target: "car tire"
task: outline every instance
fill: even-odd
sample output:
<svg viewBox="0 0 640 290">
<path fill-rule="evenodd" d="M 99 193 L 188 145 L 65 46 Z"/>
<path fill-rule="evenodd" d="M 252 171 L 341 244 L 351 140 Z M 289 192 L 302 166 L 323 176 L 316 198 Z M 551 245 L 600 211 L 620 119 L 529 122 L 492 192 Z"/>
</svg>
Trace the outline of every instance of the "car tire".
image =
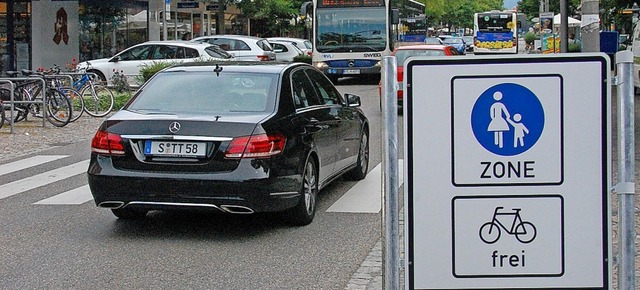
<svg viewBox="0 0 640 290">
<path fill-rule="evenodd" d="M 111 209 L 112 213 L 117 217 L 120 219 L 130 220 L 141 219 L 145 217 L 146 217 L 147 211 L 145 210 L 137 210 L 124 208 L 120 208 L 118 209 Z"/>
<path fill-rule="evenodd" d="M 314 218 L 316 210 L 316 201 L 318 193 L 318 176 L 317 169 L 318 167 L 315 160 L 311 157 L 309 157 L 305 164 L 303 171 L 301 187 L 299 191 L 300 195 L 300 199 L 297 205 L 288 212 L 289 223 L 296 226 L 305 226 L 311 223 Z"/>
<path fill-rule="evenodd" d="M 358 158 L 356 163 L 356 167 L 349 171 L 346 176 L 350 180 L 361 180 L 365 178 L 368 172 L 368 165 L 370 156 L 369 153 L 369 144 L 368 131 L 366 127 L 362 131 L 360 141 L 360 146 L 358 154 Z"/>
</svg>

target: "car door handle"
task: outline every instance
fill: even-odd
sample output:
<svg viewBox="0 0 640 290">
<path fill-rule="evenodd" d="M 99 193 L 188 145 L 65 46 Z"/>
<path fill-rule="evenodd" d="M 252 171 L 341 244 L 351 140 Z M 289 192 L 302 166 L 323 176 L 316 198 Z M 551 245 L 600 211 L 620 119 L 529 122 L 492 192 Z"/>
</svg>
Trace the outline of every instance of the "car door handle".
<svg viewBox="0 0 640 290">
<path fill-rule="evenodd" d="M 314 118 L 311 118 L 306 121 L 305 128 L 309 131 L 307 132 L 315 133 L 327 128 L 329 127 L 325 125 L 322 125 L 320 121 Z"/>
</svg>

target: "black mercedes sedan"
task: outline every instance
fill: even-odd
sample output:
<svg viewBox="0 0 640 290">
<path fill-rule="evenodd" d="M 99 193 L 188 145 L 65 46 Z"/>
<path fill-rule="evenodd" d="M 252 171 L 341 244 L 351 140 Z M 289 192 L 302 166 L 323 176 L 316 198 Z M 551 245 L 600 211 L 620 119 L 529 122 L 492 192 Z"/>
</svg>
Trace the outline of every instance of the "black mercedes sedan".
<svg viewBox="0 0 640 290">
<path fill-rule="evenodd" d="M 149 210 L 206 209 L 235 214 L 251 214 L 257 212 L 282 212 L 293 225 L 311 224 L 315 214 L 317 193 L 326 185 L 343 175 L 354 180 L 363 179 L 367 175 L 369 156 L 369 123 L 360 108 L 360 97 L 352 94 L 341 94 L 323 74 L 312 66 L 300 63 L 220 62 L 194 62 L 173 66 L 158 73 L 145 83 L 123 108 L 103 122 L 92 140 L 88 182 L 97 206 L 110 209 L 120 219 L 144 218 Z"/>
</svg>

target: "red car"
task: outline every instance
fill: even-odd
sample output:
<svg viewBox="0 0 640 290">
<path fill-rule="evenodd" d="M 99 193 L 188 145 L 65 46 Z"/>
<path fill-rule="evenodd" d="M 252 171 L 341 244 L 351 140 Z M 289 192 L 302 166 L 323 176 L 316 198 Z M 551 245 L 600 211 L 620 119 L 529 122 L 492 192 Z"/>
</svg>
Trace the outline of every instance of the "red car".
<svg viewBox="0 0 640 290">
<path fill-rule="evenodd" d="M 404 62 L 409 56 L 451 56 L 462 55 L 455 47 L 444 45 L 434 45 L 422 44 L 420 45 L 411 45 L 398 47 L 390 54 L 397 57 L 397 78 L 399 89 L 397 93 L 398 105 L 402 105 L 403 95 L 403 66 Z M 381 82 L 379 85 L 379 94 L 382 98 L 381 87 Z"/>
</svg>

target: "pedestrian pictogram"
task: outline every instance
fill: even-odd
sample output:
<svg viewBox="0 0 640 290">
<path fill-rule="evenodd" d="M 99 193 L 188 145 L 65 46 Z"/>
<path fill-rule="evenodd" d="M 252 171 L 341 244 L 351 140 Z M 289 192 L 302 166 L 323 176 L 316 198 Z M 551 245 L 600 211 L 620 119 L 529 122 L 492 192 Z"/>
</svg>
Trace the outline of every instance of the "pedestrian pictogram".
<svg viewBox="0 0 640 290">
<path fill-rule="evenodd" d="M 502 83 L 489 88 L 480 95 L 473 107 L 471 118 L 472 127 L 475 138 L 486 150 L 501 156 L 512 156 L 520 154 L 528 150 L 534 146 L 542 134 L 545 121 L 544 110 L 540 101 L 536 95 L 524 86 L 513 83 Z"/>
</svg>

